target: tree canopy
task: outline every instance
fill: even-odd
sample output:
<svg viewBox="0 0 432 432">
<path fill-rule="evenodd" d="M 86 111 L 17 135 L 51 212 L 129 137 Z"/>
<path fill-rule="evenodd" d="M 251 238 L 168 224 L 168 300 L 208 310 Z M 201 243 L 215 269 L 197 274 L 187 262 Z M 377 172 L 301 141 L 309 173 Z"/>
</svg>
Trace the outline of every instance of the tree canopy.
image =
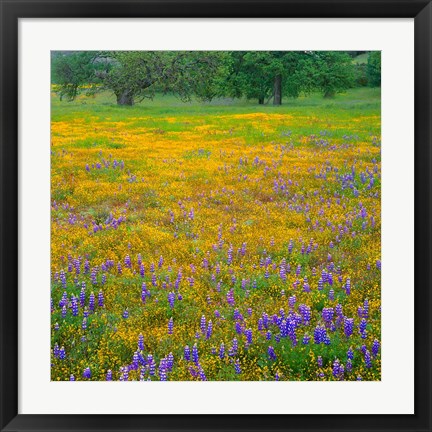
<svg viewBox="0 0 432 432">
<path fill-rule="evenodd" d="M 131 105 L 146 98 L 153 98 L 156 92 L 169 92 L 178 96 L 181 100 L 186 101 L 193 97 L 203 100 L 210 100 L 217 96 L 255 99 L 261 104 L 268 103 L 272 98 L 275 105 L 280 105 L 283 97 L 294 97 L 314 91 L 319 91 L 326 97 L 332 97 L 354 85 L 354 66 L 349 52 L 326 51 L 131 51 L 94 52 L 55 52 L 52 58 L 52 80 L 57 86 L 57 91 L 61 98 L 75 99 L 80 92 L 91 93 L 103 90 L 108 90 L 115 94 L 118 105 Z M 367 72 L 375 82 L 380 74 L 380 55 L 378 64 L 373 58 Z"/>
</svg>

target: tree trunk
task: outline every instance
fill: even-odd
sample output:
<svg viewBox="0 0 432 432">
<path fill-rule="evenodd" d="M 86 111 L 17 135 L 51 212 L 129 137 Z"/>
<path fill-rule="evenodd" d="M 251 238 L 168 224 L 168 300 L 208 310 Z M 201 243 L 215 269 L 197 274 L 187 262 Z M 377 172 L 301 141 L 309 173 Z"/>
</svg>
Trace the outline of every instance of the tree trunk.
<svg viewBox="0 0 432 432">
<path fill-rule="evenodd" d="M 282 103 L 282 76 L 279 74 L 275 76 L 274 85 L 274 96 L 273 105 L 281 105 Z"/>
<path fill-rule="evenodd" d="M 131 106 L 134 104 L 134 100 L 133 95 L 129 90 L 125 90 L 120 93 L 116 93 L 117 103 L 119 105 L 127 105 Z"/>
<path fill-rule="evenodd" d="M 260 105 L 264 104 L 264 97 L 259 97 L 258 102 Z"/>
</svg>

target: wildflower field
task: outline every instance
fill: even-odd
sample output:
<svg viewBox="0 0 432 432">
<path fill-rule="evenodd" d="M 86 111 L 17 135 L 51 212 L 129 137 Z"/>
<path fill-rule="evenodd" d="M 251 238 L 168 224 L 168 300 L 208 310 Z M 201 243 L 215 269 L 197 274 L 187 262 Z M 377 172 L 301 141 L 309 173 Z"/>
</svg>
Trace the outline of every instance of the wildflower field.
<svg viewBox="0 0 432 432">
<path fill-rule="evenodd" d="M 380 339 L 381 335 L 380 260 L 381 222 L 380 89 L 358 88 L 329 100 L 318 95 L 291 100 L 279 107 L 225 99 L 207 103 L 183 103 L 168 95 L 128 107 L 115 106 L 115 99 L 106 93 L 65 102 L 52 95 L 51 152 L 51 380 L 303 380 L 381 380 Z"/>
</svg>

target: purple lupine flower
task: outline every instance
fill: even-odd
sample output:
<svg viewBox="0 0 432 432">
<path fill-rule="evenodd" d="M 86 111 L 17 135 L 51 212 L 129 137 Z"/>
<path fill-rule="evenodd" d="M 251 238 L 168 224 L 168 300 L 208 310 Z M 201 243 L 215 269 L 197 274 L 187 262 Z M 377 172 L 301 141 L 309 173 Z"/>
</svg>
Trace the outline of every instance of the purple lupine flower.
<svg viewBox="0 0 432 432">
<path fill-rule="evenodd" d="M 272 334 L 270 330 L 269 329 L 266 333 L 266 340 L 271 340 L 272 338 Z"/>
<path fill-rule="evenodd" d="M 67 313 L 67 309 L 65 304 L 62 308 L 62 318 L 66 318 Z"/>
<path fill-rule="evenodd" d="M 161 268 L 163 266 L 164 260 L 162 256 L 160 256 L 158 263 L 158 268 Z"/>
<path fill-rule="evenodd" d="M 372 367 L 372 363 L 371 356 L 369 350 L 365 350 L 364 355 L 365 365 L 367 368 L 371 368 Z"/>
<path fill-rule="evenodd" d="M 321 291 L 323 290 L 323 280 L 321 277 L 318 282 L 318 290 Z"/>
<path fill-rule="evenodd" d="M 332 288 L 329 292 L 328 296 L 329 300 L 333 301 L 334 299 L 334 294 L 335 294 L 333 289 Z"/>
<path fill-rule="evenodd" d="M 377 269 L 381 271 L 381 260 L 376 260 L 376 265 Z"/>
<path fill-rule="evenodd" d="M 235 330 L 237 334 L 241 335 L 243 333 L 242 326 L 240 322 L 236 321 L 235 324 Z"/>
<path fill-rule="evenodd" d="M 201 333 L 204 334 L 206 333 L 206 319 L 204 315 L 203 314 L 200 321 L 200 325 Z"/>
<path fill-rule="evenodd" d="M 348 278 L 345 285 L 345 290 L 347 295 L 350 295 L 351 293 L 351 283 L 350 278 Z"/>
<path fill-rule="evenodd" d="M 241 369 L 240 364 L 238 359 L 236 359 L 235 362 L 234 367 L 235 365 L 235 373 L 237 374 L 241 374 Z"/>
<path fill-rule="evenodd" d="M 348 351 L 347 352 L 347 358 L 351 360 L 353 360 L 354 356 L 354 353 L 351 347 L 350 347 Z"/>
<path fill-rule="evenodd" d="M 363 317 L 367 319 L 369 316 L 369 303 L 368 299 L 366 299 L 364 300 L 363 309 Z"/>
<path fill-rule="evenodd" d="M 139 365 L 139 355 L 138 351 L 135 351 L 132 358 L 131 369 L 133 370 L 137 370 Z"/>
<path fill-rule="evenodd" d="M 326 329 L 321 325 L 317 325 L 314 331 L 314 340 L 315 344 L 319 344 L 324 343 L 327 336 Z"/>
<path fill-rule="evenodd" d="M 61 270 L 60 273 L 60 280 L 64 289 L 66 289 L 67 282 L 66 277 L 66 276 L 63 270 Z"/>
<path fill-rule="evenodd" d="M 87 328 L 87 318 L 85 317 L 84 316 L 81 327 L 84 330 L 88 329 Z"/>
<path fill-rule="evenodd" d="M 106 274 L 102 274 L 101 279 L 101 283 L 103 286 L 106 282 L 106 278 L 107 278 Z"/>
<path fill-rule="evenodd" d="M 304 345 L 308 345 L 310 341 L 311 337 L 309 336 L 311 335 L 305 334 L 303 338 L 302 342 Z"/>
<path fill-rule="evenodd" d="M 125 366 L 120 368 L 121 375 L 120 377 L 120 381 L 128 381 L 129 379 L 129 370 L 128 366 Z"/>
<path fill-rule="evenodd" d="M 190 355 L 191 355 L 189 346 L 187 344 L 184 348 L 184 358 L 186 361 L 190 361 Z"/>
<path fill-rule="evenodd" d="M 129 268 L 133 267 L 132 266 L 131 260 L 129 255 L 126 255 L 125 259 L 124 260 L 125 267 Z"/>
<path fill-rule="evenodd" d="M 93 268 L 91 272 L 91 281 L 93 285 L 97 285 L 97 273 L 95 268 Z"/>
<path fill-rule="evenodd" d="M 232 343 L 232 351 L 233 353 L 237 353 L 238 349 L 238 340 L 235 338 L 233 338 Z"/>
<path fill-rule="evenodd" d="M 317 363 L 318 367 L 321 367 L 319 368 L 323 367 L 323 360 L 321 356 L 318 356 L 317 359 Z"/>
<path fill-rule="evenodd" d="M 230 265 L 231 265 L 231 264 L 233 260 L 233 247 L 234 246 L 230 245 L 227 253 L 227 264 Z"/>
<path fill-rule="evenodd" d="M 222 358 L 222 361 L 225 357 L 225 347 L 223 342 L 221 342 L 219 350 L 219 356 L 221 360 Z"/>
<path fill-rule="evenodd" d="M 259 318 L 258 323 L 258 330 L 261 331 L 264 329 L 263 319 L 261 318 Z"/>
<path fill-rule="evenodd" d="M 71 304 L 72 314 L 73 316 L 77 316 L 78 314 L 78 301 L 76 297 L 74 296 L 72 296 Z"/>
<path fill-rule="evenodd" d="M 227 302 L 230 306 L 234 306 L 235 304 L 234 296 L 234 292 L 233 289 L 230 289 L 226 295 L 226 298 Z"/>
<path fill-rule="evenodd" d="M 168 322 L 168 335 L 172 335 L 173 334 L 173 330 L 174 326 L 173 318 L 171 317 Z"/>
<path fill-rule="evenodd" d="M 108 370 L 106 374 L 106 381 L 112 381 L 113 377 L 112 379 L 112 371 L 110 370 Z"/>
<path fill-rule="evenodd" d="M 323 308 L 322 312 L 322 316 L 323 320 L 326 325 L 327 326 L 332 322 L 334 314 L 334 310 L 333 308 L 329 308 L 325 307 L 327 308 Z"/>
<path fill-rule="evenodd" d="M 346 337 L 348 338 L 352 335 L 354 328 L 354 319 L 345 317 L 344 322 L 344 332 Z"/>
<path fill-rule="evenodd" d="M 206 333 L 206 339 L 210 339 L 212 335 L 213 327 L 212 322 L 213 321 L 209 320 Z"/>
<path fill-rule="evenodd" d="M 58 358 L 61 360 L 64 360 L 66 357 L 66 352 L 64 348 L 64 346 L 62 346 L 59 350 Z"/>
<path fill-rule="evenodd" d="M 167 381 L 167 370 L 166 359 L 164 358 L 160 360 L 159 369 L 159 375 L 160 381 Z"/>
<path fill-rule="evenodd" d="M 83 377 L 87 379 L 90 379 L 91 377 L 91 372 L 90 367 L 88 367 L 84 369 L 83 373 Z"/>
<path fill-rule="evenodd" d="M 252 344 L 253 338 L 253 334 L 252 329 L 248 328 L 250 329 L 246 329 L 245 332 L 244 331 L 248 344 Z"/>
<path fill-rule="evenodd" d="M 167 357 L 167 361 L 166 363 L 168 371 L 171 372 L 173 368 L 174 362 L 174 357 L 172 353 L 173 352 L 170 352 Z"/>
<path fill-rule="evenodd" d="M 140 351 L 144 351 L 145 347 L 144 346 L 144 337 L 142 333 L 140 333 L 138 339 L 138 348 Z"/>
<path fill-rule="evenodd" d="M 241 321 L 243 320 L 243 316 L 242 315 L 238 309 L 239 308 L 236 308 L 233 313 L 233 316 L 234 320 L 241 320 Z"/>
<path fill-rule="evenodd" d="M 104 307 L 104 296 L 102 290 L 100 290 L 98 294 L 98 306 L 100 307 Z"/>
<path fill-rule="evenodd" d="M 54 358 L 55 356 L 56 358 L 60 356 L 59 355 L 60 350 L 58 345 L 57 342 L 54 346 L 53 351 Z"/>
<path fill-rule="evenodd" d="M 141 264 L 140 267 L 140 275 L 142 279 L 145 275 L 145 268 L 143 264 Z"/>
<path fill-rule="evenodd" d="M 288 245 L 288 252 L 291 253 L 293 249 L 293 242 L 291 238 Z"/>
<path fill-rule="evenodd" d="M 372 353 L 373 357 L 376 357 L 378 354 L 380 347 L 380 343 L 376 338 L 373 342 L 372 347 Z"/>
<path fill-rule="evenodd" d="M 273 347 L 271 346 L 269 346 L 267 352 L 270 360 L 275 361 L 277 357 Z"/>
<path fill-rule="evenodd" d="M 172 309 L 174 308 L 175 298 L 175 294 L 174 292 L 170 292 L 168 295 L 168 302 L 170 306 L 171 310 Z"/>
<path fill-rule="evenodd" d="M 86 288 L 85 287 L 85 281 L 84 283 L 83 281 L 82 286 L 80 293 L 80 305 L 82 309 L 85 305 L 86 294 L 85 293 Z"/>
<path fill-rule="evenodd" d="M 67 293 L 68 292 L 64 291 L 61 299 L 59 303 L 59 307 L 63 308 L 68 302 L 68 298 Z"/>
<path fill-rule="evenodd" d="M 72 374 L 71 373 L 69 381 L 76 381 L 75 376 Z"/>
<path fill-rule="evenodd" d="M 295 295 L 289 297 L 288 302 L 289 306 L 291 309 L 294 308 L 296 301 L 297 300 Z"/>
<path fill-rule="evenodd" d="M 122 316 L 125 320 L 126 319 L 129 317 L 129 313 L 128 308 L 126 308 L 123 313 Z"/>
<path fill-rule="evenodd" d="M 308 305 L 302 304 L 300 305 L 299 306 L 299 311 L 302 317 L 303 321 L 304 324 L 307 325 L 310 323 L 311 317 L 311 309 Z"/>
<path fill-rule="evenodd" d="M 333 362 L 332 369 L 332 373 L 335 378 L 338 378 L 340 374 L 341 370 L 340 369 L 340 363 L 338 359 L 337 359 Z"/>
<path fill-rule="evenodd" d="M 367 325 L 367 323 L 366 319 L 362 318 L 362 319 L 359 325 L 359 329 L 360 333 L 364 333 L 366 329 Z"/>
<path fill-rule="evenodd" d="M 198 365 L 199 369 L 198 370 L 199 376 L 201 381 L 207 381 L 207 378 L 202 367 L 200 366 L 202 365 Z"/>
<path fill-rule="evenodd" d="M 89 310 L 93 312 L 95 309 L 95 296 L 93 292 L 92 291 L 89 297 Z"/>
<path fill-rule="evenodd" d="M 198 364 L 199 360 L 199 357 L 198 348 L 196 344 L 195 343 L 192 349 L 192 358 L 195 364 Z"/>
<path fill-rule="evenodd" d="M 156 364 L 154 359 L 152 355 L 150 354 L 148 354 L 147 358 L 147 362 L 149 366 L 149 375 L 154 377 L 156 369 Z"/>
</svg>

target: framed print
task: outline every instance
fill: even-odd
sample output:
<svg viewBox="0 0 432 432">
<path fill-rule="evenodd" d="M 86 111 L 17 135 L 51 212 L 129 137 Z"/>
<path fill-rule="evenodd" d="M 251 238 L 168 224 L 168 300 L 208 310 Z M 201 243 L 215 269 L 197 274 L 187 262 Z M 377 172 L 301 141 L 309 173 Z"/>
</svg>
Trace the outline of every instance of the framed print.
<svg viewBox="0 0 432 432">
<path fill-rule="evenodd" d="M 2 29 L 1 134 L 1 430 L 296 430 L 431 430 L 430 340 L 430 230 L 431 6 L 429 1 L 326 2 L 176 1 L 49 2 L 0 0 Z"/>
</svg>

